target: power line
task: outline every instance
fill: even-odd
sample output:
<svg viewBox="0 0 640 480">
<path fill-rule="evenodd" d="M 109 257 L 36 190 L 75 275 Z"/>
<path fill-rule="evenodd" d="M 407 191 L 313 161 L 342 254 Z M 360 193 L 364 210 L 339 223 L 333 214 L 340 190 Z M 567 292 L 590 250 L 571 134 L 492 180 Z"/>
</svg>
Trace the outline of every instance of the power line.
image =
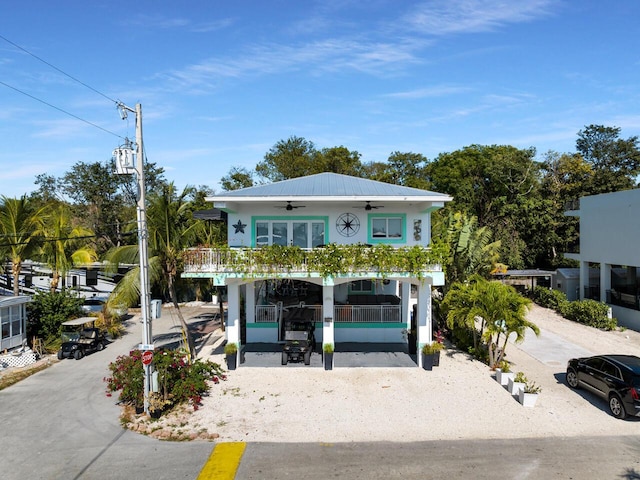
<svg viewBox="0 0 640 480">
<path fill-rule="evenodd" d="M 0 81 L 0 84 L 17 92 L 22 94 L 47 106 L 63 113 L 85 123 L 101 130 L 107 133 L 115 136 L 121 139 L 125 139 L 122 136 L 108 130 L 96 124 L 82 118 L 54 105 L 21 90 L 2 81 Z"/>
<path fill-rule="evenodd" d="M 69 74 L 52 64 L 48 62 L 13 42 L 0 34 L 0 39 L 2 39 L 8 43 L 38 60 L 62 74 L 80 84 L 98 94 L 110 101 L 117 104 L 118 102 L 92 87 Z"/>
</svg>

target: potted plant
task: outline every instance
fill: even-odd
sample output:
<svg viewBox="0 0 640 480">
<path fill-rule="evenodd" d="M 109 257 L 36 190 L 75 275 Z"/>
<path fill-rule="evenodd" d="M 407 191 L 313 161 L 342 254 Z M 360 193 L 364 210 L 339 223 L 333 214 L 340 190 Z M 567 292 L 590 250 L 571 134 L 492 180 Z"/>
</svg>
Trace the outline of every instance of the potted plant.
<svg viewBox="0 0 640 480">
<path fill-rule="evenodd" d="M 237 365 L 237 361 L 238 345 L 235 343 L 227 343 L 224 348 L 224 352 L 226 357 L 227 366 L 229 370 L 235 370 Z"/>
<path fill-rule="evenodd" d="M 523 372 L 517 372 L 514 377 L 508 380 L 508 387 L 509 392 L 513 395 L 518 395 L 520 389 L 523 389 L 527 380 Z"/>
<path fill-rule="evenodd" d="M 538 395 L 541 391 L 541 387 L 540 387 L 533 382 L 526 381 L 524 387 L 519 390 L 519 401 L 523 406 L 528 407 L 534 407 L 536 403 Z"/>
<path fill-rule="evenodd" d="M 333 364 L 334 345 L 331 343 L 325 343 L 323 346 L 323 350 L 324 370 L 332 370 Z"/>
<path fill-rule="evenodd" d="M 508 361 L 504 360 L 500 362 L 500 366 L 496 370 L 496 381 L 501 385 L 507 387 L 508 385 L 509 378 L 514 378 L 515 374 L 510 370 L 510 365 Z"/>
<path fill-rule="evenodd" d="M 162 394 L 157 392 L 151 392 L 149 395 L 149 415 L 153 418 L 160 418 L 160 417 L 167 406 L 171 403 L 169 400 L 165 400 Z"/>
<path fill-rule="evenodd" d="M 423 369 L 431 371 L 436 362 L 436 355 L 438 358 L 437 362 L 439 366 L 439 355 L 443 347 L 442 343 L 434 342 L 422 345 L 422 365 Z"/>
</svg>

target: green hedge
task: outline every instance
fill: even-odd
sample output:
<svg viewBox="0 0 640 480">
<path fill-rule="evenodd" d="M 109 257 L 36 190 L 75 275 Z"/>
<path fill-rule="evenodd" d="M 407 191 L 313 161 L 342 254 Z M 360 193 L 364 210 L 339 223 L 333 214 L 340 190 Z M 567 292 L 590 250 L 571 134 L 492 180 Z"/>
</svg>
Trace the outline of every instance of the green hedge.
<svg viewBox="0 0 640 480">
<path fill-rule="evenodd" d="M 562 292 L 538 286 L 533 289 L 532 296 L 534 301 L 541 306 L 552 309 L 564 317 L 570 320 L 593 327 L 606 330 L 614 330 L 617 326 L 617 319 L 608 317 L 609 306 L 605 303 L 589 299 L 573 301 L 568 301 L 565 294 Z"/>
</svg>

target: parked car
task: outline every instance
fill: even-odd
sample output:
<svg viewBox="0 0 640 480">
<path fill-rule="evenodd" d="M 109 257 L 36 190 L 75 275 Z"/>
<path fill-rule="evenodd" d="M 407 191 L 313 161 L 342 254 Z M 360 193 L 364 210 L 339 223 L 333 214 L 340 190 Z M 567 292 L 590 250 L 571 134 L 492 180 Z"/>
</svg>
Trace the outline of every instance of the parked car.
<svg viewBox="0 0 640 480">
<path fill-rule="evenodd" d="M 74 358 L 78 361 L 88 353 L 103 350 L 106 344 L 106 339 L 100 330 L 94 327 L 95 317 L 81 317 L 81 318 L 70 320 L 62 323 L 63 328 L 62 337 L 62 344 L 57 354 L 57 359 Z"/>
<path fill-rule="evenodd" d="M 640 416 L 640 358 L 632 355 L 598 355 L 598 356 L 570 359 L 567 366 L 566 381 L 571 388 L 578 388 L 582 387 L 594 393 L 607 401 L 612 415 L 622 419 L 629 415 L 634 416 Z"/>
<path fill-rule="evenodd" d="M 102 312 L 106 301 L 105 299 L 98 297 L 93 297 L 85 299 L 81 308 L 86 312 L 91 313 L 97 313 Z"/>
</svg>

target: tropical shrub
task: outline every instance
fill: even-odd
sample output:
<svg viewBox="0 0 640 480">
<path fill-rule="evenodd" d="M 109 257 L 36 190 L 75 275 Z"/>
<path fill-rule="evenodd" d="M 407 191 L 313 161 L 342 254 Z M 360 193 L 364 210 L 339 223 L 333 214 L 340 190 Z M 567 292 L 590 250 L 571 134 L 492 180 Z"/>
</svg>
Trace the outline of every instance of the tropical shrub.
<svg viewBox="0 0 640 480">
<path fill-rule="evenodd" d="M 83 312 L 81 308 L 84 299 L 75 295 L 71 290 L 64 290 L 57 292 L 38 292 L 32 297 L 32 301 L 27 306 L 27 310 L 28 334 L 30 338 L 36 336 L 44 339 L 46 344 L 54 343 L 60 339 L 61 329 L 62 322 L 82 316 Z"/>
<path fill-rule="evenodd" d="M 154 405 L 161 405 L 163 409 L 171 408 L 181 404 L 189 403 L 193 406 L 194 410 L 198 409 L 202 398 L 210 389 L 210 381 L 216 384 L 227 379 L 219 365 L 208 360 L 202 361 L 198 359 L 191 364 L 187 361 L 186 354 L 182 351 L 158 349 L 154 351 L 153 364 L 158 374 L 158 392 L 154 392 L 150 399 Z M 134 350 L 128 355 L 120 356 L 108 366 L 112 376 L 103 379 L 107 384 L 107 396 L 119 390 L 119 403 L 141 408 L 144 403 L 144 371 L 142 361 L 142 351 Z"/>
<path fill-rule="evenodd" d="M 560 313 L 565 308 L 567 303 L 569 303 L 565 294 L 561 291 L 539 286 L 536 286 L 533 290 L 532 295 L 533 299 L 538 305 L 558 311 Z"/>
<path fill-rule="evenodd" d="M 593 327 L 606 330 L 612 330 L 616 328 L 618 321 L 614 318 L 608 318 L 608 312 L 609 308 L 607 304 L 589 299 L 584 300 L 569 302 L 562 313 L 567 319 Z"/>
</svg>

